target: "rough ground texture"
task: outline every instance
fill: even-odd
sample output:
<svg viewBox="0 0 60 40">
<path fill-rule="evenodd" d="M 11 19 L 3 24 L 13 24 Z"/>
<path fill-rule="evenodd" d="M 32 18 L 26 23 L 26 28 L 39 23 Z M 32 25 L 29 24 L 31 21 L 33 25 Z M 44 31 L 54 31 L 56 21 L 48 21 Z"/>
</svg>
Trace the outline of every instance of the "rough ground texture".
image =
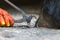
<svg viewBox="0 0 60 40">
<path fill-rule="evenodd" d="M 0 28 L 0 40 L 60 40 L 60 30 L 57 30 L 45 28 L 24 28 L 26 29 L 18 28 Z"/>
</svg>

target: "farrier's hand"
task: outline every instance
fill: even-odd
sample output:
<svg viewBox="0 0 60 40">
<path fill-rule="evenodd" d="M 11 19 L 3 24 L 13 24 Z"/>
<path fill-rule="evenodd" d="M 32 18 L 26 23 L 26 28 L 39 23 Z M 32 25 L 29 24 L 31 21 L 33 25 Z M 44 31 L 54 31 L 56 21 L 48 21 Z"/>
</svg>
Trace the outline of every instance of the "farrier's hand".
<svg viewBox="0 0 60 40">
<path fill-rule="evenodd" d="M 5 10 L 1 8 L 0 9 L 0 26 L 12 26 L 14 24 L 14 20 L 10 14 Z"/>
</svg>

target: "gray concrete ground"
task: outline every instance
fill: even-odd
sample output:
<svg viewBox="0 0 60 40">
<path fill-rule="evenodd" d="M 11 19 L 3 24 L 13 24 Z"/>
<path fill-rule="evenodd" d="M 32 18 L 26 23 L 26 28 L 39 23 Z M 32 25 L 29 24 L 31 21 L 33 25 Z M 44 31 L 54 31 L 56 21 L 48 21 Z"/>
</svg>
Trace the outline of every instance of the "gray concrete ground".
<svg viewBox="0 0 60 40">
<path fill-rule="evenodd" d="M 45 28 L 24 28 L 26 29 L 18 28 L 0 28 L 0 40 L 60 40 L 60 30 L 51 29 Z"/>
</svg>

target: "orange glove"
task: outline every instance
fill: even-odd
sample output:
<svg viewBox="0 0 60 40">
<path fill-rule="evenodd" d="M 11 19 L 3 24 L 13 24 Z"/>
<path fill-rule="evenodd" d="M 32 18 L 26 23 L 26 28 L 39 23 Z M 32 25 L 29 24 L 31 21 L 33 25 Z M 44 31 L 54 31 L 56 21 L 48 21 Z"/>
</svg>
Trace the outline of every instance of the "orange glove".
<svg viewBox="0 0 60 40">
<path fill-rule="evenodd" d="M 0 26 L 13 26 L 14 22 L 14 20 L 10 14 L 5 10 L 1 8 L 0 9 Z"/>
</svg>

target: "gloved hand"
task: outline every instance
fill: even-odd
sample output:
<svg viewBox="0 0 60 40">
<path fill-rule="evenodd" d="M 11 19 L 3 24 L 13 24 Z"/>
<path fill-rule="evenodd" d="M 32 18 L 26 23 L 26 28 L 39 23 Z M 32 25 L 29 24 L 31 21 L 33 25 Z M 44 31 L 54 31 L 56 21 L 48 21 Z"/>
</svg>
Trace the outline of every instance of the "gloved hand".
<svg viewBox="0 0 60 40">
<path fill-rule="evenodd" d="M 14 20 L 10 14 L 5 10 L 1 8 L 0 9 L 0 26 L 13 26 L 14 22 Z"/>
</svg>

